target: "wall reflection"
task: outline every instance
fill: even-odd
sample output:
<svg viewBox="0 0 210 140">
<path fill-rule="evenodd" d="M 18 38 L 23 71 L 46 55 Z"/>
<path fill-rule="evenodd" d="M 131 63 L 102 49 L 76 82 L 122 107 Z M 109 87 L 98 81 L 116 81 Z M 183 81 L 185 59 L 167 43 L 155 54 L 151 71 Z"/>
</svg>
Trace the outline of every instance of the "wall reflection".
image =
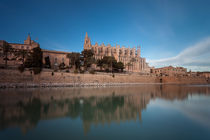
<svg viewBox="0 0 210 140">
<path fill-rule="evenodd" d="M 209 94 L 210 88 L 209 86 L 192 86 L 170 85 L 140 85 L 142 86 L 119 87 L 95 88 L 48 88 L 26 89 L 0 89 L 0 130 L 10 127 L 20 127 L 23 133 L 25 133 L 30 129 L 36 126 L 40 120 L 47 120 L 64 117 L 68 117 L 74 119 L 79 117 L 82 119 L 83 123 L 84 132 L 87 133 L 92 125 L 96 125 L 101 124 L 110 123 L 114 122 L 119 123 L 122 121 L 135 120 L 139 119 L 141 122 L 141 114 L 142 110 L 146 109 L 147 104 L 152 100 L 156 98 L 161 98 L 167 100 L 182 100 L 187 99 L 188 96 L 194 94 Z"/>
</svg>

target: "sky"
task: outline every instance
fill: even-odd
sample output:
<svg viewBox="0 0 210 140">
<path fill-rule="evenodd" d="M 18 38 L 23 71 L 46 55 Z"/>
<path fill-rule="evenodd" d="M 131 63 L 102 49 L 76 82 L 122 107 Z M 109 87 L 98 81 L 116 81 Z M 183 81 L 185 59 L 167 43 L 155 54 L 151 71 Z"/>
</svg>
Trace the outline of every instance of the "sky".
<svg viewBox="0 0 210 140">
<path fill-rule="evenodd" d="M 23 43 L 29 32 L 32 39 L 38 42 L 43 49 L 74 52 L 81 52 L 83 49 L 85 34 L 87 32 L 92 44 L 99 43 L 110 44 L 114 46 L 118 45 L 128 47 L 141 46 L 141 56 L 145 57 L 150 66 L 161 67 L 170 65 L 175 66 L 182 66 L 194 71 L 210 71 L 210 0 L 0 0 L 0 40 L 5 40 L 14 43 Z"/>
</svg>

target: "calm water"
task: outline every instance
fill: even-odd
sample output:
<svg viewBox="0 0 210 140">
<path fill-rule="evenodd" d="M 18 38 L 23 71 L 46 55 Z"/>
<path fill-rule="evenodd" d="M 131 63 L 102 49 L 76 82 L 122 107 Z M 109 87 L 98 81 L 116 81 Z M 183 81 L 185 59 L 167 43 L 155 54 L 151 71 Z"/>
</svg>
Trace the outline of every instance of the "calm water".
<svg viewBox="0 0 210 140">
<path fill-rule="evenodd" d="M 95 139 L 99 140 L 118 139 L 143 139 L 192 140 L 210 140 L 210 86 L 189 86 L 167 85 L 142 85 L 138 86 L 120 87 L 96 88 L 58 88 L 22 89 L 0 89 L 0 140 L 11 140 L 28 139 L 32 140 L 43 139 L 57 140 L 66 139 Z"/>
</svg>

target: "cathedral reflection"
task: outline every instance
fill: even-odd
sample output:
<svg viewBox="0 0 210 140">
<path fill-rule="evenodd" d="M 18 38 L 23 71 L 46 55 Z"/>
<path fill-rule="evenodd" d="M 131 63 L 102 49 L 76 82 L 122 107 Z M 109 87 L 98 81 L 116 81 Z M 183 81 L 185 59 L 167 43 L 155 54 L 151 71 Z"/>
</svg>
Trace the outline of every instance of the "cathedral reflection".
<svg viewBox="0 0 210 140">
<path fill-rule="evenodd" d="M 72 119 L 81 118 L 83 122 L 84 133 L 87 133 L 90 129 L 91 125 L 96 125 L 110 123 L 118 123 L 131 120 L 141 120 L 141 112 L 146 108 L 150 101 L 157 98 L 161 98 L 167 100 L 182 100 L 186 99 L 189 95 L 196 94 L 209 94 L 210 87 L 183 86 L 177 85 L 143 85 L 141 86 L 119 87 L 97 88 L 53 88 L 49 89 L 45 88 L 29 89 L 4 89 L 0 90 L 0 129 L 2 130 L 9 127 L 20 127 L 23 133 L 25 133 L 30 129 L 36 126 L 40 120 L 47 120 L 59 118 L 68 117 Z"/>
</svg>

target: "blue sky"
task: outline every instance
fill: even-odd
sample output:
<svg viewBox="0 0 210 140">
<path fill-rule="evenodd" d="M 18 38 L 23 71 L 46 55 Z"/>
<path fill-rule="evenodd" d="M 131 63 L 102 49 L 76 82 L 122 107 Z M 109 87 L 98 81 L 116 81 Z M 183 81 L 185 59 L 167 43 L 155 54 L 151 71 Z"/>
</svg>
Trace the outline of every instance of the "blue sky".
<svg viewBox="0 0 210 140">
<path fill-rule="evenodd" d="M 151 66 L 161 67 L 166 65 L 181 66 L 187 67 L 188 69 L 204 71 L 205 70 L 210 70 L 210 42 L 210 0 L 67 0 L 0 0 L 0 13 L 1 17 L 0 24 L 0 40 L 5 40 L 9 42 L 23 43 L 29 32 L 33 39 L 40 43 L 41 48 L 55 50 L 77 52 L 82 51 L 86 31 L 91 39 L 92 44 L 99 43 L 110 44 L 113 46 L 117 44 L 121 46 L 131 47 L 141 45 L 142 48 L 141 55 L 147 59 Z"/>
</svg>

